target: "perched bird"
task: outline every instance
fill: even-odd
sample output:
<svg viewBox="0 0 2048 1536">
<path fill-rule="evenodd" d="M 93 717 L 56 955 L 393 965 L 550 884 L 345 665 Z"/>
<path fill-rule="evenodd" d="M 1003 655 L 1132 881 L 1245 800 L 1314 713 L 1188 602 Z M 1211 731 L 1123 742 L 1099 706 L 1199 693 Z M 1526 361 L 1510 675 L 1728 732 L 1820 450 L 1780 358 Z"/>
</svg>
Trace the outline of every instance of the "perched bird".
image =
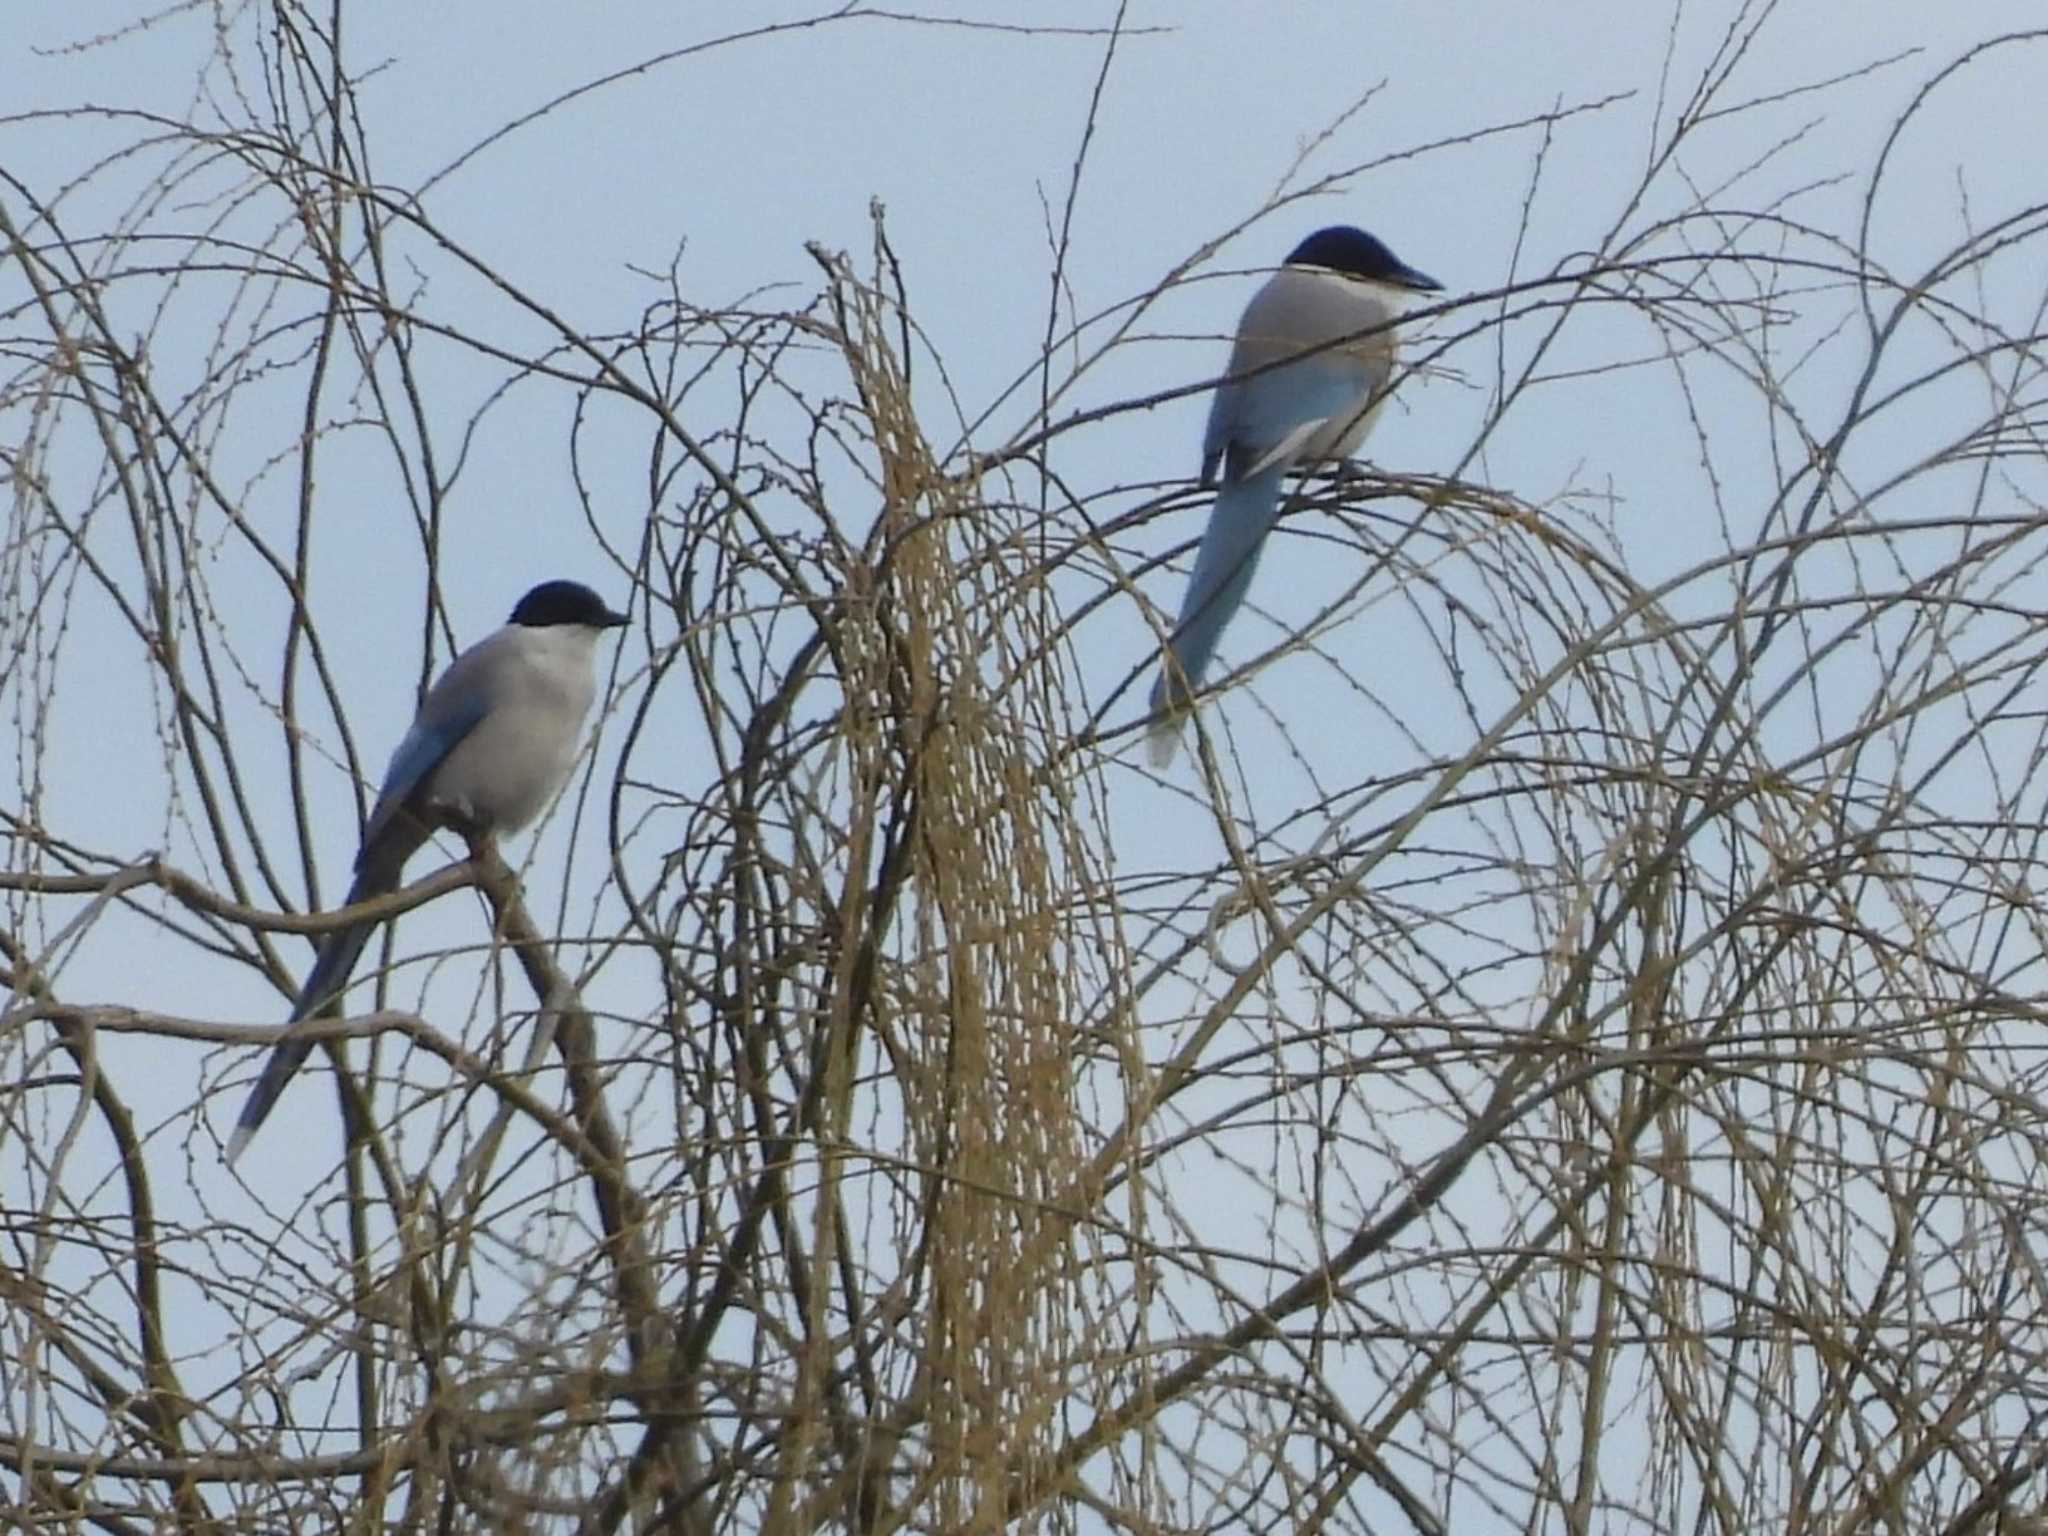
<svg viewBox="0 0 2048 1536">
<path fill-rule="evenodd" d="M 351 906 L 397 888 L 405 864 L 438 828 L 452 829 L 472 839 L 512 833 L 529 823 L 557 793 L 573 765 L 595 689 L 594 650 L 604 631 L 630 622 L 580 583 L 558 580 L 538 585 L 521 598 L 505 626 L 458 656 L 431 688 L 391 760 L 363 836 L 347 901 Z M 287 1021 L 295 1024 L 317 1013 L 341 992 L 376 923 L 361 921 L 336 930 L 325 938 Z M 225 1155 L 231 1164 L 244 1149 L 312 1048 L 310 1040 L 287 1038 L 276 1047 L 243 1108 Z"/>
<path fill-rule="evenodd" d="M 1155 767 L 1169 766 L 1219 636 L 1245 597 L 1265 537 L 1280 514 L 1282 478 L 1289 472 L 1348 457 L 1360 446 L 1381 406 L 1394 368 L 1399 294 L 1440 289 L 1439 282 L 1403 264 L 1380 240 L 1353 226 L 1332 226 L 1305 238 L 1250 301 L 1240 321 L 1225 380 L 1215 388 L 1204 440 L 1201 482 L 1219 486 L 1187 592 L 1151 700 L 1148 748 Z"/>
</svg>

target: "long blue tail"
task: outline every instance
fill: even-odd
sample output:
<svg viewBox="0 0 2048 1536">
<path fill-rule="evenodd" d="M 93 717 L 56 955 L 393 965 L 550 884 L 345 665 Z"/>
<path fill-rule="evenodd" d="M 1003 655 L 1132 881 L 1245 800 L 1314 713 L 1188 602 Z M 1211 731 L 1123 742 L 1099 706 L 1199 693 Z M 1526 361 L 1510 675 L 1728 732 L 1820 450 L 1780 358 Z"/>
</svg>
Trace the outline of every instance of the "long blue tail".
<svg viewBox="0 0 2048 1536">
<path fill-rule="evenodd" d="M 286 1022 L 293 1025 L 316 1014 L 342 991 L 377 923 L 361 921 L 337 930 L 325 938 Z M 225 1153 L 225 1161 L 231 1166 L 270 1114 L 286 1085 L 308 1058 L 314 1042 L 289 1037 L 275 1047 L 243 1107 Z M 395 889 L 402 869 L 382 860 L 358 870 L 346 902 L 352 905 Z"/>
<path fill-rule="evenodd" d="M 1151 694 L 1152 718 L 1146 741 L 1153 766 L 1163 769 L 1170 764 L 1177 750 L 1182 723 L 1191 711 L 1193 695 L 1202 682 L 1222 632 L 1245 598 L 1265 539 L 1279 515 L 1283 467 L 1275 467 L 1225 485 L 1218 491 L 1166 658 Z"/>
</svg>

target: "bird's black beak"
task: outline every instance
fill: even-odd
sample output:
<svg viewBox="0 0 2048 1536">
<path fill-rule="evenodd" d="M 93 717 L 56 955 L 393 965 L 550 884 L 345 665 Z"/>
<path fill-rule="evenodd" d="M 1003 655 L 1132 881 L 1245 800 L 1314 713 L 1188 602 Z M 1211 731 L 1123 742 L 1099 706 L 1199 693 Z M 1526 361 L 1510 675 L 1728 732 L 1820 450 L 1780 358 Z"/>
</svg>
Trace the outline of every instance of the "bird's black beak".
<svg viewBox="0 0 2048 1536">
<path fill-rule="evenodd" d="M 1431 292 L 1442 291 L 1443 285 L 1433 278 L 1418 270 L 1408 267 L 1404 264 L 1392 275 L 1390 280 L 1402 287 L 1413 290 Z"/>
</svg>

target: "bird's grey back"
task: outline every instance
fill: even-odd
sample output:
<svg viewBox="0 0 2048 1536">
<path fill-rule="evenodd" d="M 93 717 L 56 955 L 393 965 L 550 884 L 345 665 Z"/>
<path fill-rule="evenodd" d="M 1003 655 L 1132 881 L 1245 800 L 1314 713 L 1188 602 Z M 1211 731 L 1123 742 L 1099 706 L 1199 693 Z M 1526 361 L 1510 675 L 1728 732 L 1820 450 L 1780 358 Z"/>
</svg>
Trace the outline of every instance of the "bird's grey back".
<svg viewBox="0 0 2048 1536">
<path fill-rule="evenodd" d="M 1254 458 L 1271 448 L 1297 422 L 1261 420 L 1257 408 L 1259 380 L 1296 370 L 1344 375 L 1344 389 L 1365 397 L 1383 392 L 1392 376 L 1399 343 L 1391 323 L 1399 313 L 1392 302 L 1368 284 L 1319 269 L 1288 267 L 1276 272 L 1253 297 L 1243 314 L 1227 370 L 1233 381 L 1220 385 L 1213 400 L 1204 446 L 1204 480 L 1213 480 L 1219 463 L 1233 448 Z M 1300 461 L 1347 457 L 1363 439 L 1371 417 L 1361 414 L 1310 445 Z M 1291 358 L 1300 359 L 1285 370 L 1272 366 Z"/>
<path fill-rule="evenodd" d="M 440 721 L 472 707 L 479 696 L 488 701 L 483 718 L 451 749 L 418 788 L 426 808 L 445 808 L 476 828 L 499 834 L 514 833 L 534 819 L 559 789 L 581 745 L 581 725 L 594 699 L 593 652 L 601 632 L 572 625 L 535 629 L 510 624 L 456 658 L 421 705 L 415 729 L 431 729 Z"/>
</svg>

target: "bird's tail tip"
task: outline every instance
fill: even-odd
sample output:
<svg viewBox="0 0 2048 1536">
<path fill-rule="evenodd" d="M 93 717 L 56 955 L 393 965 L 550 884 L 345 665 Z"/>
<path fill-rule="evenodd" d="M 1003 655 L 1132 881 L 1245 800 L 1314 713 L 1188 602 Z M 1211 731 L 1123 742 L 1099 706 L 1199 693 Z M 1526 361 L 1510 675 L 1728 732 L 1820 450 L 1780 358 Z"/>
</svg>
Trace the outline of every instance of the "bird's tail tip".
<svg viewBox="0 0 2048 1536">
<path fill-rule="evenodd" d="M 1149 760 L 1153 769 L 1163 771 L 1170 767 L 1176 756 L 1180 742 L 1182 719 L 1177 715 L 1154 722 L 1147 731 L 1146 747 Z"/>
<path fill-rule="evenodd" d="M 1148 758 L 1153 769 L 1162 771 L 1169 767 L 1177 754 L 1182 727 L 1192 710 L 1187 685 L 1178 679 L 1175 661 L 1170 655 L 1162 664 L 1149 699 L 1149 721 L 1145 739 Z"/>
<path fill-rule="evenodd" d="M 256 1132 L 257 1125 L 244 1122 L 236 1126 L 227 1144 L 223 1157 L 223 1165 L 232 1168 Z"/>
</svg>

